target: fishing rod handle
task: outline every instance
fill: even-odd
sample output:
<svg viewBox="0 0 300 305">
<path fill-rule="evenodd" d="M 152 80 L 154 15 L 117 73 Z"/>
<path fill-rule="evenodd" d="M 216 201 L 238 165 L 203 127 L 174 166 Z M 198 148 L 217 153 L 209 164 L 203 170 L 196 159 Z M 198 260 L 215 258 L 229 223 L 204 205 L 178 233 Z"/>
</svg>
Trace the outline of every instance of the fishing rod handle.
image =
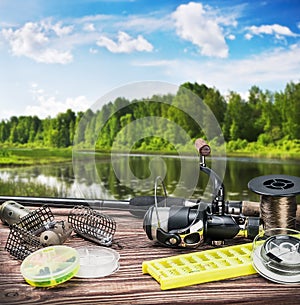
<svg viewBox="0 0 300 305">
<path fill-rule="evenodd" d="M 145 214 L 150 207 L 155 205 L 155 196 L 140 196 L 130 199 L 129 204 L 129 209 L 130 213 L 137 217 L 142 218 L 143 218 Z M 196 200 L 188 201 L 187 200 L 183 198 L 172 197 L 156 196 L 157 203 L 160 207 L 164 206 L 168 207 L 175 206 L 185 206 L 189 204 L 190 202 L 190 205 L 194 205 L 198 202 Z"/>
<path fill-rule="evenodd" d="M 241 213 L 244 215 L 251 216 L 259 216 L 260 214 L 260 204 L 259 202 L 249 201 L 242 201 L 241 209 Z"/>
</svg>

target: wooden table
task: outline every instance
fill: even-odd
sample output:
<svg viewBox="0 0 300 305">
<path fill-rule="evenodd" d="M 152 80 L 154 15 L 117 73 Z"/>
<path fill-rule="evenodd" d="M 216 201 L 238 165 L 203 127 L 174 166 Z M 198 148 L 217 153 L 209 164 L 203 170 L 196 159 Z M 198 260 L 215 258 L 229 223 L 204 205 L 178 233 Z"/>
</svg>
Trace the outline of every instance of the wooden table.
<svg viewBox="0 0 300 305">
<path fill-rule="evenodd" d="M 81 279 L 75 277 L 64 283 L 52 288 L 34 288 L 25 282 L 20 272 L 21 262 L 11 257 L 8 252 L 4 249 L 9 231 L 8 225 L 0 224 L 0 304 L 16 304 L 20 305 L 33 304 L 62 304 L 67 305 L 86 304 L 200 304 L 300 304 L 300 285 L 289 285 L 277 284 L 269 281 L 257 274 L 243 277 L 207 283 L 169 290 L 162 291 L 159 284 L 150 275 L 142 274 L 142 261 L 182 254 L 188 251 L 200 251 L 211 246 L 200 247 L 196 250 L 170 249 L 156 245 L 148 239 L 142 228 L 142 219 L 135 218 L 125 211 L 101 211 L 117 220 L 117 229 L 112 247 L 120 253 L 120 269 L 115 273 L 107 277 L 95 279 Z M 74 234 L 65 244 L 71 246 L 90 245 L 91 243 Z M 57 220 L 66 219 L 69 209 L 51 209 Z"/>
</svg>

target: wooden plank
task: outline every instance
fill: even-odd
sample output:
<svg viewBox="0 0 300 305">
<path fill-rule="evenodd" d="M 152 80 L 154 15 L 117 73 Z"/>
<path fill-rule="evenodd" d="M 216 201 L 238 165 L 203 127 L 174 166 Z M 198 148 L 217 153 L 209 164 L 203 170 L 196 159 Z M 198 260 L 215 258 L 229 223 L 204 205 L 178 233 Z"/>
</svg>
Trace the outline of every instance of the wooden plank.
<svg viewBox="0 0 300 305">
<path fill-rule="evenodd" d="M 95 279 L 87 279 L 73 278 L 67 282 L 52 288 L 33 288 L 25 282 L 20 272 L 20 261 L 12 258 L 4 249 L 9 230 L 6 225 L 0 224 L 0 304 L 73 304 L 183 304 L 295 304 L 299 304 L 300 292 L 300 285 L 282 285 L 268 281 L 257 274 L 249 276 L 197 285 L 164 291 L 160 291 L 160 285 L 149 275 L 142 274 L 141 266 L 143 261 L 186 253 L 190 251 L 198 251 L 213 247 L 206 245 L 195 250 L 177 249 L 170 249 L 156 245 L 148 239 L 142 228 L 142 219 L 134 218 L 126 211 L 104 211 L 105 214 L 114 217 L 117 223 L 117 229 L 112 247 L 120 253 L 120 269 L 111 276 Z M 91 244 L 91 243 L 74 234 L 65 244 L 74 247 Z M 67 209 L 51 209 L 57 220 L 66 219 L 69 212 Z M 240 239 L 232 243 L 240 243 L 245 241 Z"/>
</svg>

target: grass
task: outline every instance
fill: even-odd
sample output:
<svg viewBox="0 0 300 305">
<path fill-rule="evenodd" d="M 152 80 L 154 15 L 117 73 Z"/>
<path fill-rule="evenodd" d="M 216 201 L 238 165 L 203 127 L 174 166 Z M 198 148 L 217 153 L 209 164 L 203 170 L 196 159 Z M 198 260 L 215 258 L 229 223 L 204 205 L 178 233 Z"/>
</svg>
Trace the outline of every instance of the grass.
<svg viewBox="0 0 300 305">
<path fill-rule="evenodd" d="M 0 149 L 0 165 L 5 166 L 16 165 L 16 166 L 44 164 L 54 163 L 58 163 L 66 161 L 70 161 L 72 158 L 72 148 L 60 148 L 62 149 L 56 148 L 6 148 L 4 149 Z"/>
<path fill-rule="evenodd" d="M 285 140 L 283 139 L 275 143 L 263 144 L 265 143 L 253 142 L 249 143 L 244 140 L 230 141 L 227 145 L 227 156 L 238 156 L 261 157 L 271 158 L 288 159 L 300 159 L 300 140 Z"/>
</svg>

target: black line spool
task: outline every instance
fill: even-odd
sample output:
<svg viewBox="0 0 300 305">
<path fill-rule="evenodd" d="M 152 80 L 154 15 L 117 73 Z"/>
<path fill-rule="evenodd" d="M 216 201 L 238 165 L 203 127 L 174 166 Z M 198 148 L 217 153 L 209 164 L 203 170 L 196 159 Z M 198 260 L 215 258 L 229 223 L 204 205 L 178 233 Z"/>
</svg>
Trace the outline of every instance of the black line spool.
<svg viewBox="0 0 300 305">
<path fill-rule="evenodd" d="M 296 214 L 297 208 L 296 195 L 300 195 L 300 177 L 284 175 L 269 175 L 265 176 L 261 176 L 253 179 L 248 183 L 248 188 L 252 191 L 260 195 L 261 195 L 260 207 L 261 217 L 263 223 L 264 229 L 279 228 L 284 228 L 295 229 L 296 223 Z"/>
</svg>

